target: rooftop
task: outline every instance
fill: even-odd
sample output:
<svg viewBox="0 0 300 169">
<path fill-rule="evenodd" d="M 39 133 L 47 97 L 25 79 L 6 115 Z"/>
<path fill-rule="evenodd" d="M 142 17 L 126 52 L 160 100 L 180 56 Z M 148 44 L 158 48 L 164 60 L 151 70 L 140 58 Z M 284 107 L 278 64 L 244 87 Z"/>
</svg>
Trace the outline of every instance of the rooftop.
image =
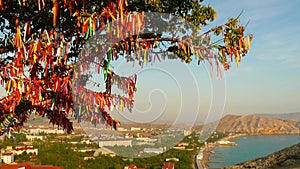
<svg viewBox="0 0 300 169">
<path fill-rule="evenodd" d="M 9 156 L 13 154 L 14 153 L 2 153 L 2 156 Z"/>
<path fill-rule="evenodd" d="M 63 169 L 62 167 L 49 165 L 41 165 L 31 166 L 29 162 L 24 162 L 26 163 L 16 164 L 3 164 L 1 165 L 2 169 L 21 169 L 19 168 L 26 169 Z"/>
<path fill-rule="evenodd" d="M 164 166 L 162 166 L 162 169 L 174 169 L 174 163 L 170 162 L 164 162 Z"/>
</svg>

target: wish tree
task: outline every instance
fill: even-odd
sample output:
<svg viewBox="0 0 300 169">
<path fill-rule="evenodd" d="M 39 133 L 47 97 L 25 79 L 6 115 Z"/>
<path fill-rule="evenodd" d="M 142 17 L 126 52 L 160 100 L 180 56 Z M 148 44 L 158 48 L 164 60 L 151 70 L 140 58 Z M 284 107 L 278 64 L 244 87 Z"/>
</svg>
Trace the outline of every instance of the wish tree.
<svg viewBox="0 0 300 169">
<path fill-rule="evenodd" d="M 51 123 L 64 129 L 69 133 L 73 130 L 72 123 L 68 117 L 75 117 L 79 122 L 88 121 L 95 125 L 102 123 L 117 130 L 119 124 L 118 120 L 112 118 L 109 112 L 113 109 L 134 109 L 134 94 L 137 89 L 136 85 L 137 75 L 125 76 L 118 75 L 111 66 L 111 62 L 122 59 L 142 67 L 148 63 L 171 59 L 177 59 L 189 64 L 194 58 L 198 63 L 206 61 L 220 73 L 222 69 L 229 70 L 231 62 L 240 63 L 242 57 L 248 53 L 253 36 L 244 34 L 246 27 L 240 24 L 239 17 L 229 19 L 225 24 L 203 31 L 208 22 L 212 22 L 216 16 L 216 11 L 209 6 L 201 5 L 202 1 L 180 0 L 176 1 L 166 0 L 113 0 L 107 1 L 99 0 L 95 1 L 83 0 L 0 0 L 0 81 L 8 94 L 0 100 L 0 135 L 19 130 L 32 114 L 48 118 Z M 93 67 L 103 77 L 102 81 L 93 81 L 90 75 Z M 87 82 L 91 82 L 95 85 L 104 85 L 104 90 L 96 91 L 86 88 Z M 122 94 L 112 92 L 112 86 L 116 86 Z M 155 22 L 150 18 L 155 18 Z"/>
</svg>

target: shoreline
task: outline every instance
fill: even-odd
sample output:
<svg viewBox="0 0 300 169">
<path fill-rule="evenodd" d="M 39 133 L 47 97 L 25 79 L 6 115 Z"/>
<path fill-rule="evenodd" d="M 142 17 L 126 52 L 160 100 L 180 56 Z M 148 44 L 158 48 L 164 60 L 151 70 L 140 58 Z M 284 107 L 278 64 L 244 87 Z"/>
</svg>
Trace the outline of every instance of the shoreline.
<svg viewBox="0 0 300 169">
<path fill-rule="evenodd" d="M 209 143 L 209 144 L 205 146 L 205 148 L 203 152 L 203 164 L 206 169 L 210 169 L 209 168 L 211 150 L 212 151 L 219 145 L 216 143 Z M 229 141 L 236 138 L 242 137 L 253 136 L 270 135 L 299 135 L 300 133 L 287 133 L 283 134 L 279 133 L 275 134 L 256 134 L 240 133 L 242 134 L 238 134 L 231 136 L 225 137 L 219 140 Z"/>
<path fill-rule="evenodd" d="M 209 143 L 205 148 L 205 150 L 203 152 L 203 163 L 205 168 L 209 169 L 210 157 L 211 151 L 212 151 L 219 145 L 216 143 Z M 223 140 L 227 141 L 231 140 L 235 138 L 248 136 L 251 134 L 242 133 L 244 134 L 237 134 L 233 136 L 232 136 L 225 137 L 221 139 L 219 140 Z"/>
</svg>

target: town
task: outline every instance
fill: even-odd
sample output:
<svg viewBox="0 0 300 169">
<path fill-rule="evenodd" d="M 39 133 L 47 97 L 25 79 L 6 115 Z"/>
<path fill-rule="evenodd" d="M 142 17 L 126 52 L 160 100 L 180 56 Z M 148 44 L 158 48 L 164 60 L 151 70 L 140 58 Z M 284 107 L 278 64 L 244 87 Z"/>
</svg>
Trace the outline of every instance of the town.
<svg viewBox="0 0 300 169">
<path fill-rule="evenodd" d="M 215 142 L 226 135 L 215 132 L 207 142 L 200 143 L 198 139 L 200 134 L 194 130 L 169 128 L 164 129 L 160 128 L 149 128 L 133 127 L 121 128 L 117 131 L 100 128 L 91 127 L 84 130 L 78 125 L 72 134 L 67 134 L 62 130 L 46 125 L 39 125 L 37 126 L 26 126 L 21 130 L 20 134 L 13 134 L 9 140 L 8 135 L 1 136 L 1 155 L 2 169 L 19 168 L 29 166 L 32 168 L 45 167 L 56 169 L 91 168 L 122 168 L 126 169 L 147 168 L 147 169 L 154 168 L 170 169 L 175 168 L 196 168 L 199 163 L 203 158 L 203 151 L 205 146 L 209 146 L 211 142 Z"/>
</svg>

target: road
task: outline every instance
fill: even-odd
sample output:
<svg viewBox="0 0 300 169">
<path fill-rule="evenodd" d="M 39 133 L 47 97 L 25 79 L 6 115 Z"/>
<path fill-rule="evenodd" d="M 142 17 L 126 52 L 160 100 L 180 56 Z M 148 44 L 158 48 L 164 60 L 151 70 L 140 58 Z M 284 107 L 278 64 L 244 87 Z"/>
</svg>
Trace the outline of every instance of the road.
<svg viewBox="0 0 300 169">
<path fill-rule="evenodd" d="M 202 163 L 202 161 L 198 159 L 196 159 L 196 168 L 199 169 L 204 169 Z"/>
<path fill-rule="evenodd" d="M 202 158 L 198 159 L 197 156 L 195 156 L 196 166 L 197 169 L 207 169 L 203 166 L 205 166 L 203 160 L 203 152 L 204 151 L 200 150 L 199 149 L 198 156 L 202 156 Z"/>
</svg>

